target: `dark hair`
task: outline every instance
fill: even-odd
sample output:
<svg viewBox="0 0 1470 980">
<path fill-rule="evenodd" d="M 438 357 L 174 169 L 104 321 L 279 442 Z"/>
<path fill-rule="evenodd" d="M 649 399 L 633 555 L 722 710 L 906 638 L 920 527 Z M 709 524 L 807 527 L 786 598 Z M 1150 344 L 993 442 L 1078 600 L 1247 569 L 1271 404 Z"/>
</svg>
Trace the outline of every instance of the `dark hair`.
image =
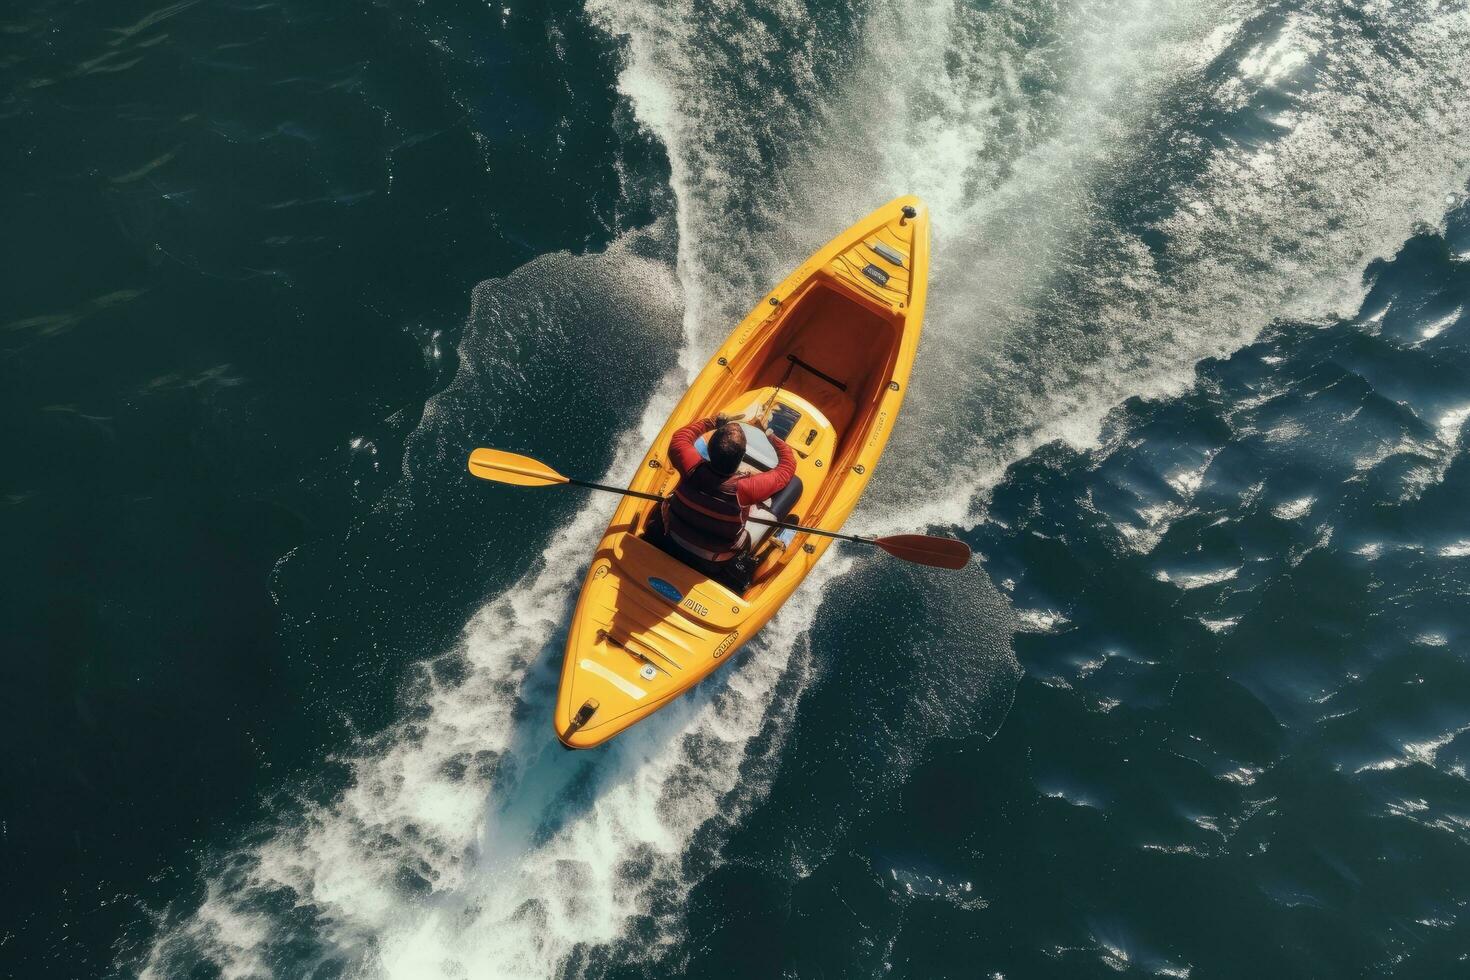
<svg viewBox="0 0 1470 980">
<path fill-rule="evenodd" d="M 709 462 L 717 472 L 728 475 L 735 472 L 743 458 L 746 445 L 745 436 L 739 422 L 729 422 L 712 433 L 708 440 Z"/>
</svg>

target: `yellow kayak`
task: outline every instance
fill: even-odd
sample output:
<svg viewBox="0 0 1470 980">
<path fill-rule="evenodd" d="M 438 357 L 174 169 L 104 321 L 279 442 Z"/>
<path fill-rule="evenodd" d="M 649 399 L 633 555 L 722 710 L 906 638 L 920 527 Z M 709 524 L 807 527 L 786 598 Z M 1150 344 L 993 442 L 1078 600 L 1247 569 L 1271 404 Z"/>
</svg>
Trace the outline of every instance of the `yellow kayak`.
<svg viewBox="0 0 1470 980">
<path fill-rule="evenodd" d="M 790 275 L 739 324 L 695 380 L 654 442 L 628 489 L 667 497 L 680 477 L 667 456 L 671 434 L 692 420 L 723 414 L 759 416 L 796 451 L 801 493 L 787 520 L 826 531 L 840 530 L 874 472 L 903 400 L 922 328 L 928 263 L 928 213 L 917 197 L 892 200 L 843 232 Z M 666 705 L 710 674 L 771 618 L 823 555 L 832 539 L 808 533 L 750 525 L 754 571 L 751 587 L 741 596 L 640 538 L 657 503 L 628 496 L 618 507 L 594 555 L 570 626 L 554 716 L 556 735 L 570 749 L 597 746 Z M 749 429 L 746 463 L 757 470 L 775 462 L 759 429 Z"/>
</svg>

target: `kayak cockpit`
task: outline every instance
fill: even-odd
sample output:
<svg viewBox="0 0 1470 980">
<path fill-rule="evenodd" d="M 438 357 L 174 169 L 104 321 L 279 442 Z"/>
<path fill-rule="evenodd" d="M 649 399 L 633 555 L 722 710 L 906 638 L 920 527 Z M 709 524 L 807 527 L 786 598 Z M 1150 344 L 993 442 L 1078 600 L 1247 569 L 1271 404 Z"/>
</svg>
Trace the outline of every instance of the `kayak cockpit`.
<svg viewBox="0 0 1470 980">
<path fill-rule="evenodd" d="M 668 534 L 651 506 L 644 513 L 643 527 L 646 540 L 679 561 L 721 583 L 735 595 L 748 596 L 769 577 L 795 539 L 796 532 L 772 527 L 777 522 L 800 523 L 801 515 L 821 491 L 838 435 L 824 413 L 807 399 L 775 385 L 746 392 L 719 409 L 724 414 L 758 420 L 762 424 L 741 423 L 746 435 L 746 453 L 736 473 L 751 474 L 772 469 L 778 464 L 778 454 L 767 434 L 767 430 L 787 443 L 795 457 L 796 471 L 790 483 L 780 492 L 750 508 L 742 554 L 719 564 L 706 562 Z M 707 437 L 702 436 L 695 440 L 695 448 L 708 460 Z"/>
</svg>

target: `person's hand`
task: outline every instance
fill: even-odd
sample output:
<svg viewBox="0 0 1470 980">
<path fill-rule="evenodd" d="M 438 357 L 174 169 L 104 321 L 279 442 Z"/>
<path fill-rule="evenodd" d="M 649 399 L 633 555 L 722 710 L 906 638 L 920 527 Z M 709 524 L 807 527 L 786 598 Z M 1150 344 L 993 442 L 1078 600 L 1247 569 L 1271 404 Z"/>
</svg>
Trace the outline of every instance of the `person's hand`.
<svg viewBox="0 0 1470 980">
<path fill-rule="evenodd" d="M 744 422 L 745 418 L 744 414 L 729 415 L 721 413 L 716 416 L 715 423 L 715 427 L 717 430 L 723 427 L 730 422 Z"/>
</svg>

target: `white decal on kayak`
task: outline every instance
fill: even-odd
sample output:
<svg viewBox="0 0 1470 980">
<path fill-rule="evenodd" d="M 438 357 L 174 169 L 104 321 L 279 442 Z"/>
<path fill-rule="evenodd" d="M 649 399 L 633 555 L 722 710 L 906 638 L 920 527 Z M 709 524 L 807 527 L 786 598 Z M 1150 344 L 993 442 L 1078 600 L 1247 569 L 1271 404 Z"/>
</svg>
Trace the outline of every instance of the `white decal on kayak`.
<svg viewBox="0 0 1470 980">
<path fill-rule="evenodd" d="M 589 659 L 581 659 L 579 666 L 583 669 L 607 681 L 619 690 L 636 700 L 645 697 L 647 692 L 623 678 L 601 664 Z"/>
<path fill-rule="evenodd" d="M 883 430 L 887 420 L 887 411 L 880 411 L 870 437 L 867 442 L 865 448 L 871 448 L 876 442 Z"/>
</svg>

